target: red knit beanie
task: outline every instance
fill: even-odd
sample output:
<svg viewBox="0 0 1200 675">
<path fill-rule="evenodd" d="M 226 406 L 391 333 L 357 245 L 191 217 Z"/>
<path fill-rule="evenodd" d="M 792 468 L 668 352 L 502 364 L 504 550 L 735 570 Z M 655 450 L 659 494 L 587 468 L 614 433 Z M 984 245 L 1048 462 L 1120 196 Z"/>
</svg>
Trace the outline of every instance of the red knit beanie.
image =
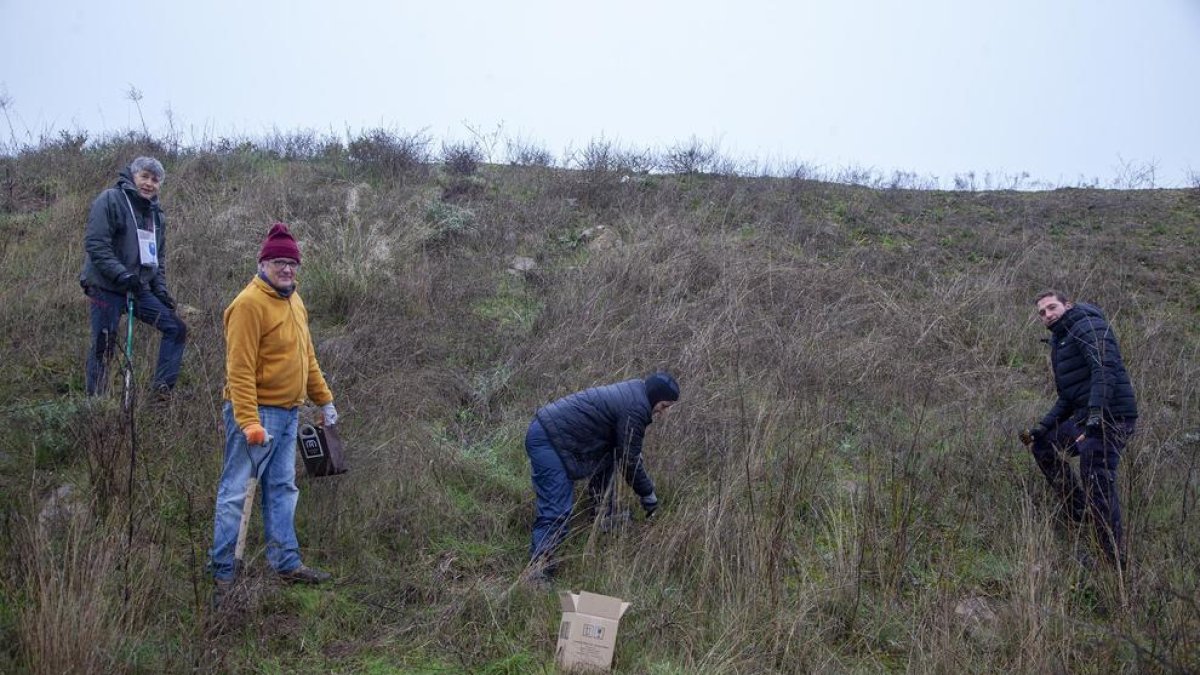
<svg viewBox="0 0 1200 675">
<path fill-rule="evenodd" d="M 258 258 L 259 262 L 270 259 L 279 258 L 288 258 L 300 262 L 301 258 L 300 251 L 295 239 L 285 223 L 277 222 L 272 225 L 262 246 Z"/>
</svg>

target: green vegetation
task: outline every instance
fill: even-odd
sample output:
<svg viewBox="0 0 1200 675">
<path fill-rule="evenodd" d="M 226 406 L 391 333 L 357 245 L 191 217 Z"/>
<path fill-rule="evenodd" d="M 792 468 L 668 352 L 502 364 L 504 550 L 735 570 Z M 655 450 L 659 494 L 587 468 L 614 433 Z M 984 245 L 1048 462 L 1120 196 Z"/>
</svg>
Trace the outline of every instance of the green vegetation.
<svg viewBox="0 0 1200 675">
<path fill-rule="evenodd" d="M 0 671 L 491 673 L 550 672 L 559 610 L 555 596 L 520 584 L 533 508 L 522 434 L 538 405 L 581 388 L 671 367 L 683 385 L 683 402 L 649 429 L 646 456 L 663 502 L 658 521 L 603 535 L 578 508 L 559 587 L 619 595 L 634 603 L 622 624 L 615 669 L 620 673 L 867 672 L 1179 672 L 1200 670 L 1200 504 L 1200 329 L 1196 255 L 1200 248 L 1200 192 L 1189 190 L 958 192 L 858 186 L 796 178 L 738 176 L 708 147 L 694 141 L 669 150 L 668 173 L 649 175 L 647 155 L 595 140 L 558 169 L 536 145 L 517 144 L 512 166 L 494 164 L 474 146 L 445 145 L 435 166 L 428 138 L 374 130 L 348 142 L 302 134 L 184 151 L 141 137 L 52 141 L 0 159 L 0 313 L 7 367 L 0 385 L 0 506 Z M 334 572 L 335 583 L 314 589 L 280 587 L 266 567 L 259 528 L 252 533 L 247 579 L 228 612 L 210 613 L 204 563 L 221 460 L 222 310 L 251 276 L 260 239 L 274 220 L 288 221 L 305 249 L 301 283 L 321 361 L 336 394 L 352 472 L 336 479 L 300 479 L 299 534 L 306 561 Z M 180 388 L 173 401 L 137 408 L 139 460 L 132 495 L 126 492 L 130 437 L 115 401 L 81 399 L 88 308 L 77 284 L 87 206 L 125 160 L 146 152 L 164 159 L 171 287 L 184 307 L 190 341 Z M 1080 566 L 1088 532 L 1055 529 L 1048 490 L 1015 434 L 1049 406 L 1053 392 L 1030 299 L 1044 287 L 1058 287 L 1102 306 L 1113 320 L 1139 393 L 1142 419 L 1121 465 L 1120 488 L 1133 561 L 1128 575 Z M 144 394 L 157 344 L 140 324 L 134 361 Z M 516 255 L 536 260 L 534 268 L 509 271 Z M 136 506 L 132 544 L 126 543 L 130 503 Z"/>
</svg>

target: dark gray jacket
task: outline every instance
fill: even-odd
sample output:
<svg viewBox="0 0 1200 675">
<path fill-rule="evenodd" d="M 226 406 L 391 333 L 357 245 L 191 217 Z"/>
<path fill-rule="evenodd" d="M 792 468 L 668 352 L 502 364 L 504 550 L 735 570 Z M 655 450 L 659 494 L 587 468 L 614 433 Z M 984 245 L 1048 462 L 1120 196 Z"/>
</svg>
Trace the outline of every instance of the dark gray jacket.
<svg viewBox="0 0 1200 675">
<path fill-rule="evenodd" d="M 1138 415 L 1134 390 L 1122 359 L 1115 334 L 1099 308 L 1089 304 L 1078 303 L 1069 309 L 1051 326 L 1051 359 L 1058 396 L 1056 403 L 1041 422 L 1046 428 L 1052 428 L 1063 419 L 1072 418 L 1077 422 L 1083 422 L 1091 408 L 1100 408 L 1108 422 L 1136 419 Z"/>
<path fill-rule="evenodd" d="M 645 429 L 653 420 L 644 380 L 633 379 L 614 384 L 592 388 L 562 398 L 539 409 L 536 415 L 572 480 L 586 478 L 617 463 L 626 480 L 641 498 L 654 494 L 654 484 L 644 467 L 641 454 Z"/>
<path fill-rule="evenodd" d="M 160 298 L 170 298 L 166 285 L 165 219 L 157 198 L 148 201 L 138 193 L 128 169 L 122 170 L 114 187 L 104 191 L 94 200 L 89 213 L 84 241 L 85 259 L 79 282 L 86 288 L 94 287 L 120 293 L 115 280 L 126 271 L 136 272 L 143 286 Z M 144 267 L 140 263 L 136 217 L 144 222 L 146 218 L 154 218 L 158 264 L 157 268 Z"/>
</svg>

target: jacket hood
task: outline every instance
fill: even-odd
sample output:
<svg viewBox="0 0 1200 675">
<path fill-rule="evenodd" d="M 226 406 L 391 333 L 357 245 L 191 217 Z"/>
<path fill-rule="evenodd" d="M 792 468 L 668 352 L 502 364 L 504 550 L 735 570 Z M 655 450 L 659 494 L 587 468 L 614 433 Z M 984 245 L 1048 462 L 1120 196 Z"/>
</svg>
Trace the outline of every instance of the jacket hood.
<svg viewBox="0 0 1200 675">
<path fill-rule="evenodd" d="M 1077 322 L 1086 317 L 1095 317 L 1105 321 L 1107 319 L 1099 307 L 1086 303 L 1076 303 L 1062 315 L 1059 320 L 1049 327 L 1051 331 L 1056 333 L 1067 331 Z"/>
</svg>

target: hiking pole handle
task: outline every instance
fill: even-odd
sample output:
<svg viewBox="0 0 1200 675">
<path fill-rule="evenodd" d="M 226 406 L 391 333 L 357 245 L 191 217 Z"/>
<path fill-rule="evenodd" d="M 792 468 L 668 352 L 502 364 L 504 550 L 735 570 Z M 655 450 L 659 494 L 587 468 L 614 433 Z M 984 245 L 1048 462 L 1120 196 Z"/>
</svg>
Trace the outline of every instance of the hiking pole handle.
<svg viewBox="0 0 1200 675">
<path fill-rule="evenodd" d="M 234 556 L 235 562 L 235 573 L 240 572 L 243 564 L 245 548 L 250 520 L 258 484 L 258 478 L 253 474 L 247 481 L 245 494 Z"/>
</svg>

